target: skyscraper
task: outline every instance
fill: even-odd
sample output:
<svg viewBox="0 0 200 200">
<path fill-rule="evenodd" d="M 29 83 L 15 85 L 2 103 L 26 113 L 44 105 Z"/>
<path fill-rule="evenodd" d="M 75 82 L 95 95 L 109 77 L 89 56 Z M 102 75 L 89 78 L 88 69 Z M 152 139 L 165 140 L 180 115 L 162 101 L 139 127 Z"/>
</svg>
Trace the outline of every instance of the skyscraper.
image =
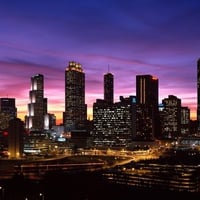
<svg viewBox="0 0 200 200">
<path fill-rule="evenodd" d="M 189 107 L 184 106 L 182 107 L 181 108 L 181 136 L 188 136 L 190 133 L 190 111 Z"/>
<path fill-rule="evenodd" d="M 105 74 L 104 77 L 104 99 L 107 103 L 112 104 L 113 104 L 114 100 L 114 78 L 112 73 L 109 72 Z"/>
<path fill-rule="evenodd" d="M 159 133 L 159 120 L 158 99 L 158 78 L 155 77 L 151 75 L 137 75 L 136 78 L 136 86 L 137 116 L 136 133 L 136 137 L 138 137 L 142 139 L 150 139 L 156 137 L 158 137 Z"/>
<path fill-rule="evenodd" d="M 181 99 L 180 99 L 173 95 L 169 95 L 168 98 L 166 98 L 162 100 L 162 104 L 164 105 L 163 113 L 165 114 L 162 117 L 162 137 L 165 138 L 172 139 L 170 138 L 177 139 L 177 137 L 181 135 Z"/>
<path fill-rule="evenodd" d="M 122 96 L 120 96 L 120 102 L 117 102 L 112 104 L 108 104 L 105 100 L 97 99 L 95 103 L 93 105 L 93 123 L 94 127 L 92 132 L 91 135 L 93 139 L 93 144 L 96 146 L 122 146 L 126 146 L 133 138 L 135 134 L 135 124 L 136 118 L 135 120 L 136 102 L 136 97 L 134 96 L 130 96 L 125 98 Z"/>
<path fill-rule="evenodd" d="M 0 113 L 8 114 L 9 118 L 12 119 L 16 118 L 17 116 L 17 109 L 15 103 L 15 98 L 0 98 Z"/>
<path fill-rule="evenodd" d="M 155 77 L 151 75 L 137 75 L 136 78 L 136 87 L 137 103 L 144 104 L 149 104 L 156 105 L 157 108 L 158 106 L 158 78 Z"/>
<path fill-rule="evenodd" d="M 26 128 L 34 130 L 43 130 L 44 128 L 44 115 L 46 114 L 47 110 L 47 100 L 48 99 L 44 98 L 44 76 L 41 74 L 37 74 L 31 77 L 31 89 L 29 92 L 29 98 L 30 102 L 28 105 L 28 115 L 26 118 Z"/>
<path fill-rule="evenodd" d="M 85 103 L 85 74 L 82 67 L 79 63 L 72 61 L 70 61 L 65 71 L 65 111 L 63 114 L 63 120 L 64 128 L 66 132 L 69 132 L 77 130 L 81 130 L 85 129 L 86 122 L 87 118 L 87 106 Z"/>
<path fill-rule="evenodd" d="M 8 135 L 8 150 L 10 154 L 9 157 L 12 158 L 18 158 L 23 156 L 23 145 L 24 129 L 24 124 L 21 119 L 17 118 L 16 118 L 9 120 Z"/>
<path fill-rule="evenodd" d="M 198 130 L 198 134 L 200 134 L 200 57 L 197 61 L 197 118 Z"/>
</svg>

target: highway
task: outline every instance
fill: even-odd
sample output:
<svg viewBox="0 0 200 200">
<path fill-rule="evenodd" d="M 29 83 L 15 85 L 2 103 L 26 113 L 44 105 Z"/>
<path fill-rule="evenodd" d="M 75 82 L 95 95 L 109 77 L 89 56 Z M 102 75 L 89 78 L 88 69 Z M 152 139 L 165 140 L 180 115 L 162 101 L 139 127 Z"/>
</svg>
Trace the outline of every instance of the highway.
<svg viewBox="0 0 200 200">
<path fill-rule="evenodd" d="M 132 161 L 137 161 L 143 159 L 149 159 L 158 157 L 158 155 L 149 151 L 127 151 L 123 150 L 119 151 L 109 149 L 108 151 L 95 149 L 93 150 L 81 150 L 77 155 L 68 154 L 60 155 L 56 157 L 48 159 L 40 159 L 36 161 L 32 161 L 34 162 L 22 160 L 21 161 L 17 160 L 12 162 L 12 167 L 9 163 L 8 167 L 0 168 L 0 179 L 8 179 L 12 178 L 15 174 L 23 174 L 24 177 L 30 179 L 41 179 L 47 172 L 58 171 L 66 172 L 83 171 L 83 170 L 87 171 L 91 171 L 103 169 L 110 168 L 114 167 L 118 165 L 123 165 L 128 163 Z M 74 163 L 70 162 L 69 164 L 69 158 L 75 159 Z M 7 158 L 7 162 L 5 159 L 5 165 L 10 161 Z M 3 165 L 2 159 L 0 164 Z"/>
</svg>

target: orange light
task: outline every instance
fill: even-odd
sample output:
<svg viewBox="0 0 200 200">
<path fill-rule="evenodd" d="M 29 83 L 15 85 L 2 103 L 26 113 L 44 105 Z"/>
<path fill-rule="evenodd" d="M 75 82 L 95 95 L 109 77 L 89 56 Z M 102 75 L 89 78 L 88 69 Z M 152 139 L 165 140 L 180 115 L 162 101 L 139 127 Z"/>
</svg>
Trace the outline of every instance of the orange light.
<svg viewBox="0 0 200 200">
<path fill-rule="evenodd" d="M 154 76 L 151 78 L 154 80 L 158 80 L 158 78 Z"/>
</svg>

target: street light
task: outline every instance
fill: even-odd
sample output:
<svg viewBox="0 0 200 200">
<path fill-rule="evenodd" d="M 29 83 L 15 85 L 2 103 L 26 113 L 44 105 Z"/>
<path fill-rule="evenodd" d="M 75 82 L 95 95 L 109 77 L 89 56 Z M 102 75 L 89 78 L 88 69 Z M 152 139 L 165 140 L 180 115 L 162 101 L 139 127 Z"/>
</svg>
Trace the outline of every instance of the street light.
<svg viewBox="0 0 200 200">
<path fill-rule="evenodd" d="M 43 193 L 39 193 L 39 196 L 41 200 L 44 200 L 44 194 Z"/>
<path fill-rule="evenodd" d="M 1 192 L 0 196 L 0 200 L 4 200 L 4 189 L 1 185 L 0 187 L 0 194 Z"/>
</svg>

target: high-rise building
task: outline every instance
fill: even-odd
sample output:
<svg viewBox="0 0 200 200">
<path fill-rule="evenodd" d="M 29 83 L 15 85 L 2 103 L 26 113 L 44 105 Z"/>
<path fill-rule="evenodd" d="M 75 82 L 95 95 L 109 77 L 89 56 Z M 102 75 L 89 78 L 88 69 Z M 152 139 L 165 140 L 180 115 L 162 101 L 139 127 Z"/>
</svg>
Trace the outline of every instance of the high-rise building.
<svg viewBox="0 0 200 200">
<path fill-rule="evenodd" d="M 18 118 L 14 118 L 9 121 L 8 134 L 8 147 L 9 157 L 12 158 L 18 158 L 23 156 L 23 139 L 25 131 L 24 130 L 24 123 Z"/>
<path fill-rule="evenodd" d="M 15 98 L 0 98 L 0 113 L 8 114 L 11 120 L 12 119 L 13 119 L 17 117 L 17 109 L 15 103 Z"/>
<path fill-rule="evenodd" d="M 85 74 L 81 64 L 78 63 L 73 61 L 70 61 L 65 71 L 65 111 L 63 114 L 63 121 L 64 129 L 66 132 L 70 132 L 78 130 L 84 130 L 86 125 L 87 117 L 87 106 L 85 103 Z"/>
<path fill-rule="evenodd" d="M 152 139 L 156 137 L 159 137 L 159 131 L 160 127 L 159 122 L 159 118 L 158 99 L 159 95 L 158 94 L 158 78 L 155 77 L 151 75 L 137 75 L 136 78 L 136 93 L 137 109 L 137 113 L 136 134 L 136 138 L 141 139 Z"/>
<path fill-rule="evenodd" d="M 197 124 L 198 128 L 197 130 L 199 135 L 200 133 L 200 57 L 197 61 Z"/>
<path fill-rule="evenodd" d="M 187 107 L 181 107 L 181 136 L 188 136 L 190 133 L 190 109 Z"/>
<path fill-rule="evenodd" d="M 109 72 L 105 74 L 104 77 L 104 99 L 107 103 L 112 104 L 113 104 L 114 100 L 114 78 L 112 73 Z"/>
<path fill-rule="evenodd" d="M 135 115 L 136 109 L 136 97 L 132 96 L 124 98 L 123 96 L 120 96 L 120 102 L 117 102 L 113 104 L 108 104 L 105 100 L 97 99 L 95 103 L 93 105 L 93 123 L 94 127 L 92 133 L 91 133 L 93 140 L 93 144 L 96 146 L 110 146 L 108 147 L 115 146 L 125 146 L 129 144 L 132 140 L 134 136 L 135 132 L 135 128 L 136 120 L 135 118 L 136 114 Z"/>
<path fill-rule="evenodd" d="M 0 129 L 3 130 L 7 128 L 8 128 L 9 124 L 9 120 L 14 119 L 17 117 L 17 109 L 15 103 L 15 98 L 0 98 Z"/>
<path fill-rule="evenodd" d="M 43 130 L 44 128 L 44 117 L 47 112 L 47 100 L 48 99 L 44 98 L 44 76 L 41 74 L 37 74 L 31 77 L 31 89 L 29 92 L 29 98 L 30 102 L 28 105 L 28 116 L 26 116 L 26 128 L 34 130 Z"/>
<path fill-rule="evenodd" d="M 165 138 L 171 139 L 175 139 L 181 135 L 181 99 L 180 99 L 173 95 L 169 95 L 168 98 L 163 99 L 162 102 L 164 106 L 162 118 L 162 137 Z"/>
</svg>

